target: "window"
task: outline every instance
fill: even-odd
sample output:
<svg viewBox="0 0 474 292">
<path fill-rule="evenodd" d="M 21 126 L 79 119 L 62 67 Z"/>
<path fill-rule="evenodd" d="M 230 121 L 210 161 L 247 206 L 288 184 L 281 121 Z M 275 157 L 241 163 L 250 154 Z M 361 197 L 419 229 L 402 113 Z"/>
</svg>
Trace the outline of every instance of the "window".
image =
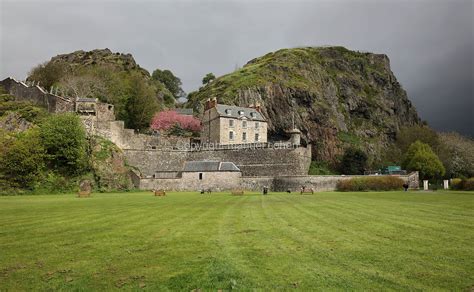
<svg viewBox="0 0 474 292">
<path fill-rule="evenodd" d="M 234 127 L 234 120 L 229 120 L 229 127 Z"/>
<path fill-rule="evenodd" d="M 255 142 L 258 142 L 259 140 L 259 134 L 257 133 L 255 133 Z"/>
<path fill-rule="evenodd" d="M 244 111 L 238 111 L 239 115 L 244 115 Z"/>
<path fill-rule="evenodd" d="M 242 134 L 242 140 L 245 141 L 247 140 L 247 134 L 248 133 L 244 132 Z"/>
<path fill-rule="evenodd" d="M 203 173 L 199 173 L 199 180 L 202 180 L 203 178 Z"/>
<path fill-rule="evenodd" d="M 234 140 L 234 133 L 235 132 L 231 131 L 229 133 L 229 140 Z"/>
<path fill-rule="evenodd" d="M 253 119 L 254 118 L 256 117 L 256 113 L 255 112 L 251 112 L 250 115 Z"/>
<path fill-rule="evenodd" d="M 247 121 L 242 121 L 242 128 L 247 128 Z"/>
<path fill-rule="evenodd" d="M 232 110 L 230 109 L 226 109 L 225 112 L 227 115 L 231 115 L 232 114 Z"/>
<path fill-rule="evenodd" d="M 255 127 L 257 130 L 260 126 L 259 122 L 255 122 Z"/>
</svg>

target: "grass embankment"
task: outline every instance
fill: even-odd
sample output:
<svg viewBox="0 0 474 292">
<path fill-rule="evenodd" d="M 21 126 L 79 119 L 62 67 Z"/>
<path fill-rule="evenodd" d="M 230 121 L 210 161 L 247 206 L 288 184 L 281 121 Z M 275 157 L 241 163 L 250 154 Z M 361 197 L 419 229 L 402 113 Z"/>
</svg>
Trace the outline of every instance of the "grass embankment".
<svg viewBox="0 0 474 292">
<path fill-rule="evenodd" d="M 116 288 L 161 290 L 222 289 L 240 288 L 289 289 L 297 287 L 303 289 L 395 289 L 399 290 L 420 289 L 468 289 L 474 282 L 474 211 L 474 194 L 465 192 L 431 192 L 342 193 L 333 192 L 302 196 L 284 194 L 232 196 L 224 194 L 201 195 L 194 193 L 171 193 L 166 197 L 154 197 L 149 193 L 94 194 L 92 198 L 79 199 L 70 195 L 0 197 L 0 290 L 108 290 Z"/>
</svg>

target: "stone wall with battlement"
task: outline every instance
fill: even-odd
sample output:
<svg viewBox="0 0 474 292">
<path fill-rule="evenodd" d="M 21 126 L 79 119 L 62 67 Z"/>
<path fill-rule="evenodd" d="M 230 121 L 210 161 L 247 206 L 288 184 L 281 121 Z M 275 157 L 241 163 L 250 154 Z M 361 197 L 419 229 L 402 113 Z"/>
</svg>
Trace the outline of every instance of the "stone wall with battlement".
<svg viewBox="0 0 474 292">
<path fill-rule="evenodd" d="M 27 101 L 47 109 L 50 113 L 67 112 L 74 112 L 74 102 L 70 99 L 56 95 L 50 93 L 45 90 L 39 86 L 29 86 L 22 82 L 16 80 L 12 78 L 7 78 L 1 81 L 0 80 L 0 85 L 11 95 L 15 96 L 16 100 L 21 101 Z"/>
</svg>

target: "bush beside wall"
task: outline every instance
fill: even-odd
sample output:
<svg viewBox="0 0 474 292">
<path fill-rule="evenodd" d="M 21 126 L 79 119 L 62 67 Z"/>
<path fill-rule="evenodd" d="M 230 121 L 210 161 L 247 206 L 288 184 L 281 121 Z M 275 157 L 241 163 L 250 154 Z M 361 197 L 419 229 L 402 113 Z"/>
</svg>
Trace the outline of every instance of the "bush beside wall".
<svg viewBox="0 0 474 292">
<path fill-rule="evenodd" d="M 459 178 L 453 178 L 451 181 L 451 189 L 456 190 L 461 190 L 470 191 L 474 190 L 474 177 L 470 177 L 472 178 L 463 179 Z"/>
<path fill-rule="evenodd" d="M 366 177 L 354 178 L 346 180 L 342 180 L 337 183 L 336 189 L 339 191 L 383 191 L 398 190 L 402 189 L 404 182 L 401 178 L 392 176 L 386 176 L 382 177 Z"/>
</svg>

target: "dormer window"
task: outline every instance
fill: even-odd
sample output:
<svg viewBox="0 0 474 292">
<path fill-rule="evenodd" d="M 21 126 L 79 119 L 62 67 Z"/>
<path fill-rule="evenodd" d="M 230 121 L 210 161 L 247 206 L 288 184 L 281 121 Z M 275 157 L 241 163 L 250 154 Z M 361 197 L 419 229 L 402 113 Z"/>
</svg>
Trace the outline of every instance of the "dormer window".
<svg viewBox="0 0 474 292">
<path fill-rule="evenodd" d="M 240 116 L 244 115 L 244 111 L 238 111 L 238 113 Z"/>
<path fill-rule="evenodd" d="M 231 115 L 232 114 L 232 110 L 230 109 L 226 109 L 225 112 L 227 115 Z"/>
<path fill-rule="evenodd" d="M 255 112 L 251 112 L 250 114 L 251 118 L 255 118 L 256 117 L 256 113 Z"/>
</svg>

